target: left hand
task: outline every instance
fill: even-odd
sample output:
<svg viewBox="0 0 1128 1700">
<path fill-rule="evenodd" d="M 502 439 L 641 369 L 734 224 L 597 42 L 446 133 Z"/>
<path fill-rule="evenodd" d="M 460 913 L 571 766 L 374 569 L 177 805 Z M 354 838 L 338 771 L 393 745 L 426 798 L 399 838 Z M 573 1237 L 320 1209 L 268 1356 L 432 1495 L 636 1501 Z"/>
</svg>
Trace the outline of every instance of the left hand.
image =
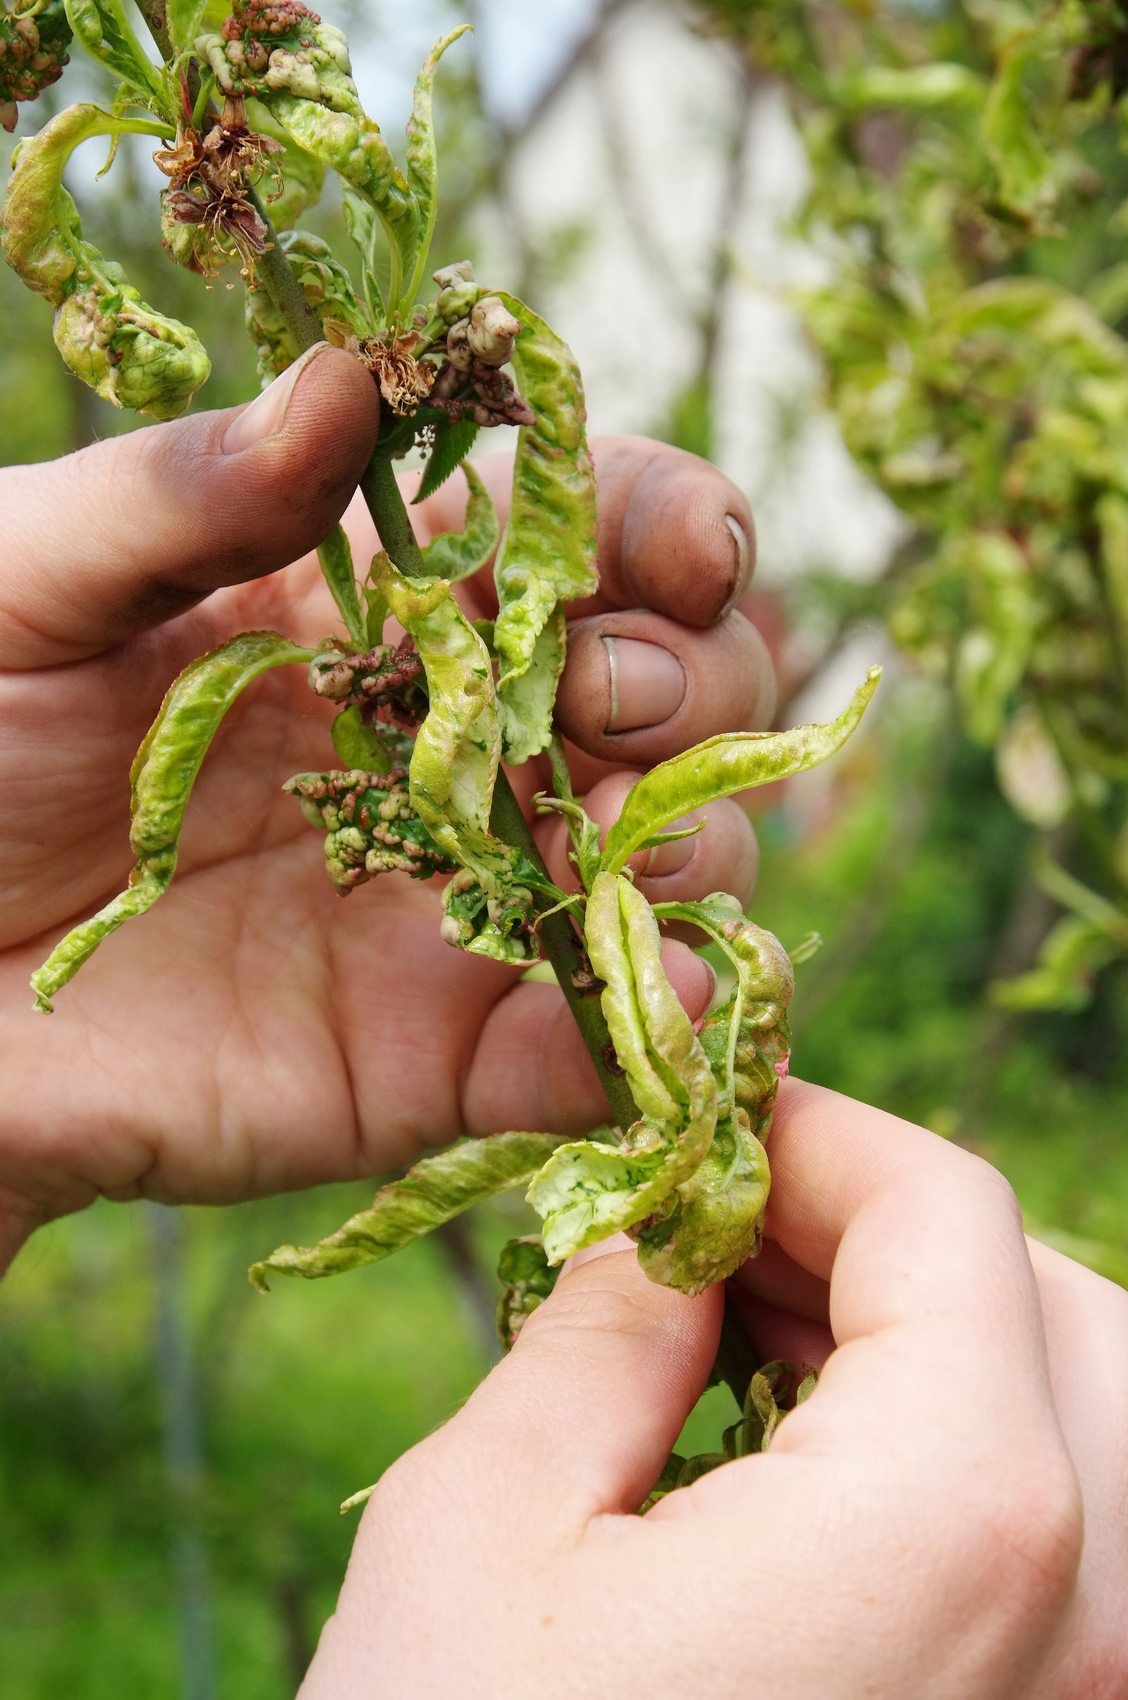
<svg viewBox="0 0 1128 1700">
<path fill-rule="evenodd" d="M 312 643 L 336 625 L 311 547 L 345 508 L 369 454 L 379 411 L 371 379 L 343 353 L 321 344 L 246 409 L 198 415 L 107 441 L 51 464 L 0 470 L 0 719 L 7 733 L 0 745 L 0 1073 L 0 1269 L 31 1226 L 97 1197 L 222 1201 L 389 1169 L 463 1133 L 515 1128 L 586 1131 L 608 1111 L 560 993 L 441 943 L 438 882 L 383 878 L 342 903 L 323 874 L 321 841 L 278 787 L 295 770 L 333 767 L 328 707 L 311 696 L 300 668 L 272 673 L 248 689 L 205 762 L 188 811 L 179 872 L 167 897 L 105 944 L 47 1018 L 32 1013 L 27 978 L 63 931 L 122 886 L 128 867 L 128 764 L 170 681 L 190 659 L 242 629 L 272 627 Z M 592 814 L 613 819 L 632 772 L 717 731 L 765 724 L 772 711 L 771 666 L 755 629 L 734 607 L 752 572 L 752 526 L 745 499 L 719 472 L 681 452 L 637 439 L 597 444 L 602 591 L 574 610 L 559 712 L 582 760 Z M 657 852 L 645 872 L 651 895 L 680 899 L 723 887 L 747 899 L 756 873 L 755 839 L 743 811 L 725 801 L 699 837 Z M 667 966 L 693 1015 L 702 1013 L 711 988 L 706 966 L 672 941 Z M 458 476 L 415 514 L 423 536 L 460 524 L 465 486 Z M 355 503 L 348 516 L 359 570 L 376 547 L 368 515 Z M 559 822 L 537 827 L 559 878 L 565 867 Z M 508 468 L 498 459 L 484 466 L 504 517 Z M 539 762 L 515 773 L 524 799 L 547 781 Z M 486 611 L 488 574 L 467 589 Z"/>
</svg>

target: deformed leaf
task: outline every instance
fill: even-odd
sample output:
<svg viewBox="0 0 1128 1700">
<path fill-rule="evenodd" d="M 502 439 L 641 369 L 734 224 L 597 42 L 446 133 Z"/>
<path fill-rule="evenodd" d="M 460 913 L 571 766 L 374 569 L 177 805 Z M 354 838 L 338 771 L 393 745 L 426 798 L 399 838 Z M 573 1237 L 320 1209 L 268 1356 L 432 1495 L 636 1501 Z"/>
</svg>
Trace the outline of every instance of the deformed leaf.
<svg viewBox="0 0 1128 1700">
<path fill-rule="evenodd" d="M 531 883 L 522 883 L 526 878 L 536 883 L 536 870 L 516 854 L 510 874 L 496 891 L 487 891 L 470 868 L 461 868 L 444 890 L 441 934 L 446 942 L 472 953 L 515 966 L 527 966 L 539 959 L 540 951 L 535 926 L 537 912 Z"/>
<path fill-rule="evenodd" d="M 349 334 L 363 339 L 370 330 L 346 269 L 336 260 L 326 241 L 306 231 L 288 230 L 280 238 L 279 245 L 309 309 L 316 315 L 327 335 L 338 339 Z M 256 347 L 259 375 L 264 386 L 296 360 L 301 352 L 297 338 L 261 278 L 248 285 L 244 305 L 246 327 Z"/>
<path fill-rule="evenodd" d="M 164 135 L 163 128 L 148 120 L 114 116 L 90 104 L 69 107 L 21 144 L 0 214 L 3 256 L 27 287 L 47 298 L 56 309 L 53 339 L 69 369 L 114 405 L 137 409 L 161 420 L 180 414 L 210 373 L 209 360 L 194 330 L 153 310 L 128 282 L 121 268 L 83 239 L 77 208 L 61 177 L 73 151 L 89 138 L 129 133 Z"/>
<path fill-rule="evenodd" d="M 280 1274 L 319 1278 L 382 1260 L 476 1204 L 504 1190 L 527 1184 L 563 1141 L 560 1137 L 541 1133 L 512 1132 L 464 1140 L 415 1164 L 404 1177 L 379 1188 L 371 1205 L 351 1218 L 339 1229 L 311 1247 L 282 1246 L 250 1268 L 249 1277 L 256 1289 L 267 1291 L 269 1274 Z"/>
<path fill-rule="evenodd" d="M 75 284 L 82 239 L 77 207 L 62 181 L 62 174 L 74 150 L 89 138 L 129 131 L 153 134 L 147 121 L 114 119 L 94 105 L 82 104 L 63 109 L 36 134 L 21 141 L 5 193 L 0 224 L 3 258 L 26 286 L 58 306 Z"/>
<path fill-rule="evenodd" d="M 956 645 L 954 681 L 970 736 L 987 746 L 995 744 L 1013 694 L 1024 674 L 1036 633 L 1036 613 L 1028 560 L 1015 542 L 1000 531 L 975 531 L 952 540 L 942 554 L 940 565 L 950 565 L 967 585 L 969 613 Z"/>
<path fill-rule="evenodd" d="M 991 1001 L 999 1007 L 1020 1012 L 1045 1011 L 1077 1012 L 1085 1009 L 1091 1001 L 1097 974 L 1124 953 L 1124 944 L 1119 945 L 1102 929 L 1075 915 L 1066 915 L 1055 924 L 1043 942 L 1035 965 L 1025 973 L 1008 980 L 994 982 L 990 988 Z"/>
<path fill-rule="evenodd" d="M 817 765 L 838 751 L 858 725 L 878 685 L 882 669 L 874 667 L 847 707 L 834 721 L 809 725 L 778 733 L 738 733 L 715 736 L 650 770 L 629 792 L 618 819 L 606 837 L 602 865 L 607 872 L 620 872 L 634 852 L 673 819 L 741 790 L 777 781 Z"/>
<path fill-rule="evenodd" d="M 423 281 L 434 228 L 437 208 L 437 163 L 432 110 L 433 88 L 439 61 L 446 50 L 471 27 L 464 23 L 451 31 L 432 48 L 416 79 L 412 109 L 406 128 L 406 177 L 416 204 L 416 252 L 403 297 L 403 307 L 409 307 L 413 303 Z"/>
<path fill-rule="evenodd" d="M 522 325 L 512 360 L 520 390 L 536 421 L 519 429 L 510 511 L 494 567 L 499 609 L 495 627 L 495 646 L 500 662 L 499 692 L 503 700 L 521 675 L 532 665 L 538 639 L 559 603 L 591 594 L 597 586 L 596 504 L 594 472 L 586 438 L 583 392 L 577 364 L 570 350 L 539 317 L 512 296 L 501 294 L 505 306 Z M 534 734 L 543 749 L 551 730 L 544 718 Z"/>
<path fill-rule="evenodd" d="M 640 1263 L 650 1278 L 692 1293 L 729 1276 L 758 1250 L 770 1180 L 765 1146 L 779 1082 L 789 1069 L 790 1043 L 787 1011 L 794 985 L 793 963 L 776 937 L 745 918 L 736 900 L 718 892 L 701 901 L 658 905 L 657 916 L 698 925 L 725 952 L 735 972 L 735 984 L 726 1002 L 708 1014 L 699 1029 L 699 1038 L 713 1072 L 720 1099 L 720 1112 L 710 1151 L 693 1175 L 678 1188 L 676 1206 L 666 1217 L 634 1230 L 640 1244 Z"/>
<path fill-rule="evenodd" d="M 553 710 L 557 688 L 566 658 L 566 619 L 563 605 L 558 605 L 549 615 L 536 640 L 529 665 L 522 674 L 510 678 L 498 695 L 501 722 L 503 759 L 510 765 L 520 765 L 543 751 L 551 735 Z"/>
<path fill-rule="evenodd" d="M 717 1093 L 708 1060 L 662 967 L 658 929 L 648 902 L 627 878 L 602 874 L 596 878 L 586 908 L 585 943 L 594 971 L 605 983 L 600 999 L 619 1063 L 625 1072 L 640 1116 L 615 1148 L 580 1140 L 558 1148 L 531 1186 L 527 1197 L 543 1220 L 545 1252 L 554 1264 L 615 1231 L 669 1211 L 675 1201 L 675 1189 L 693 1174 L 709 1149 L 717 1114 Z"/>
<path fill-rule="evenodd" d="M 701 1454 L 688 1458 L 672 1452 L 649 1497 L 641 1508 L 643 1514 L 671 1492 L 690 1486 L 704 1475 L 734 1460 L 766 1452 L 786 1415 L 809 1397 L 817 1386 L 818 1376 L 815 1370 L 804 1370 L 778 1359 L 763 1366 L 752 1374 L 742 1405 L 740 1418 L 723 1431 L 722 1451 Z"/>
<path fill-rule="evenodd" d="M 469 463 L 463 463 L 463 471 L 469 490 L 469 496 L 463 530 L 437 534 L 422 549 L 428 573 L 451 582 L 456 582 L 477 572 L 486 565 L 497 546 L 499 529 L 496 511 L 492 498 L 482 479 Z"/>
<path fill-rule="evenodd" d="M 1052 927 L 1044 939 L 1033 968 L 1012 980 L 996 982 L 991 987 L 992 1000 L 1000 1006 L 1018 1010 L 1081 1010 L 1089 1004 L 1097 974 L 1110 963 L 1128 952 L 1128 918 L 1121 908 L 1046 857 L 1036 869 L 1041 888 L 1069 911 Z"/>
<path fill-rule="evenodd" d="M 504 1247 L 499 1260 L 497 1273 L 503 1287 L 496 1314 L 499 1339 L 506 1350 L 511 1349 L 517 1336 L 528 1317 L 552 1294 L 559 1272 L 550 1266 L 542 1243 L 535 1235 L 511 1240 Z"/>
<path fill-rule="evenodd" d="M 31 979 L 38 1009 L 49 1013 L 54 995 L 68 982 L 103 940 L 129 918 L 145 912 L 166 891 L 176 868 L 180 830 L 195 778 L 221 720 L 247 685 L 269 668 L 294 662 L 308 662 L 312 652 L 273 632 L 245 632 L 190 664 L 172 685 L 153 724 L 137 752 L 131 770 L 131 845 L 136 860 L 127 889 L 97 914 L 68 933 Z"/>
<path fill-rule="evenodd" d="M 1005 50 L 983 108 L 981 131 L 985 151 L 996 169 L 1001 203 L 1023 216 L 1033 216 L 1046 194 L 1054 164 L 1037 131 L 1038 109 L 1025 85 L 1026 75 L 1041 46 L 1034 33 L 1016 40 Z"/>
<path fill-rule="evenodd" d="M 416 737 L 410 770 L 411 797 L 417 813 L 435 840 L 452 859 L 471 869 L 489 895 L 498 895 L 512 874 L 513 851 L 490 833 L 488 821 L 500 755 L 500 727 L 491 660 L 484 641 L 467 620 L 443 580 L 403 577 L 385 555 L 373 561 L 373 578 L 395 617 L 414 640 L 425 669 L 430 707 Z"/>
</svg>

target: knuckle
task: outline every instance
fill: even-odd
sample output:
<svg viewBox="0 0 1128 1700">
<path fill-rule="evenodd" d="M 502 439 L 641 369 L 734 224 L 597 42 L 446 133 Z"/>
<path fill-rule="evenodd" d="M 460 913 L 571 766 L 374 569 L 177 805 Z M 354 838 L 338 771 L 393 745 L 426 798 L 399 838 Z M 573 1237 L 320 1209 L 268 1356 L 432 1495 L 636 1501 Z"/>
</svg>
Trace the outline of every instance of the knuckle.
<svg viewBox="0 0 1128 1700">
<path fill-rule="evenodd" d="M 1009 1226 L 1022 1230 L 1022 1209 L 1014 1188 L 1006 1176 L 986 1159 L 973 1152 L 961 1150 L 958 1154 L 968 1180 L 977 1188 L 980 1194 Z"/>
</svg>

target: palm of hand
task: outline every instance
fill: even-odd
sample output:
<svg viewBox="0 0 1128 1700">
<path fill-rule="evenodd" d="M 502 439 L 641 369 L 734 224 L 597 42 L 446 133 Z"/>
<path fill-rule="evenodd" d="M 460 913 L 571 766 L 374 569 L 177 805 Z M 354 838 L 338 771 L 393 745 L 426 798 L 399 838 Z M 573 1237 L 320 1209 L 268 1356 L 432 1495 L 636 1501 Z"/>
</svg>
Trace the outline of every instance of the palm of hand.
<svg viewBox="0 0 1128 1700">
<path fill-rule="evenodd" d="M 84 1203 L 94 1194 L 214 1198 L 250 1194 L 388 1167 L 425 1142 L 447 1140 L 463 1130 L 459 1078 L 492 1005 L 513 985 L 509 972 L 453 953 L 438 937 L 438 887 L 398 880 L 375 884 L 346 906 L 325 879 L 319 839 L 278 787 L 294 770 L 331 764 L 327 711 L 310 696 L 300 668 L 262 678 L 247 694 L 218 738 L 194 791 L 175 890 L 152 914 L 115 937 L 49 1022 L 23 1012 L 8 1018 L 5 1067 L 15 1105 L 34 1099 L 38 1113 L 17 1150 L 6 1140 L 7 1184 L 38 1201 L 65 1177 L 63 1194 L 41 1199 L 52 1213 Z M 26 977 L 67 924 L 121 884 L 127 856 L 127 766 L 169 680 L 190 658 L 244 625 L 318 634 L 331 625 L 315 563 L 307 558 L 269 580 L 219 593 L 203 607 L 99 657 L 8 681 L 22 726 L 0 755 L 8 807 L 0 850 L 0 994 L 10 1012 L 27 1005 Z M 175 1009 L 175 1021 L 153 1020 L 158 1008 Z M 35 787 L 20 783 L 31 767 L 41 776 Z"/>
</svg>

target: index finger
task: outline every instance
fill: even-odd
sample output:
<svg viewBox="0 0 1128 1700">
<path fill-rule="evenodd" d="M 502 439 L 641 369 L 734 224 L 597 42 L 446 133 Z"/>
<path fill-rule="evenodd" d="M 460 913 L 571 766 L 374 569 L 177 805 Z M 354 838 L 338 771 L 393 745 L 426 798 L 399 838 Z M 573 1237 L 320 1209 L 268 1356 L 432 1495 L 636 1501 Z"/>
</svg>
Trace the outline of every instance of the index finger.
<svg viewBox="0 0 1128 1700">
<path fill-rule="evenodd" d="M 795 1081 L 782 1090 L 770 1147 L 773 1175 L 767 1232 L 802 1270 L 830 1283 L 829 1317 L 836 1348 L 826 1366 L 818 1398 L 804 1405 L 779 1433 L 784 1452 L 812 1440 L 853 1449 L 868 1436 L 884 1447 L 928 1430 L 947 1435 L 953 1448 L 966 1443 L 972 1428 L 999 1418 L 1020 1443 L 1020 1428 L 1056 1430 L 1041 1309 L 1017 1202 L 1003 1177 L 982 1160 L 918 1127 L 822 1088 Z M 754 1291 L 755 1265 L 749 1265 L 739 1279 Z"/>
<path fill-rule="evenodd" d="M 755 563 L 755 536 L 750 504 L 734 483 L 706 461 L 679 449 L 639 437 L 598 438 L 592 445 L 598 491 L 600 588 L 596 595 L 570 606 L 571 616 L 644 606 L 688 625 L 703 627 L 718 621 L 744 593 Z M 465 503 L 464 482 L 456 476 L 413 512 L 428 535 L 461 527 Z M 508 511 L 512 456 L 497 454 L 474 460 L 504 523 Z M 492 587 L 488 572 L 475 585 L 487 613 Z"/>
</svg>

